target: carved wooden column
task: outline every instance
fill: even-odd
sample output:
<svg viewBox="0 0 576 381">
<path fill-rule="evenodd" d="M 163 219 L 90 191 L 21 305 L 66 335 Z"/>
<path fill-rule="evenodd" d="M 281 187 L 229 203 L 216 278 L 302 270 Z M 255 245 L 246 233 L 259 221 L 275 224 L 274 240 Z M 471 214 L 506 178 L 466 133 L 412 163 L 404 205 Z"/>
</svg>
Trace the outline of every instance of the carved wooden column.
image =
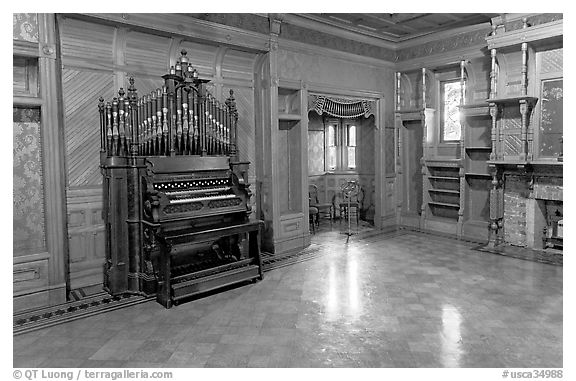
<svg viewBox="0 0 576 381">
<path fill-rule="evenodd" d="M 458 236 L 461 236 L 463 231 L 464 215 L 466 200 L 466 179 L 465 177 L 466 169 L 464 165 L 460 166 L 459 175 L 460 179 L 459 182 L 460 206 L 458 212 L 457 232 Z M 460 106 L 463 106 L 466 102 L 465 92 L 466 88 L 466 71 L 465 69 L 466 61 L 461 59 L 460 66 Z M 463 161 L 463 163 L 466 156 L 466 144 L 465 140 L 466 132 L 462 123 L 463 116 L 462 115 L 462 109 L 460 109 L 461 134 L 460 141 L 460 157 Z"/>
<path fill-rule="evenodd" d="M 498 106 L 494 103 L 489 103 L 489 108 L 491 119 L 491 134 L 492 150 L 490 154 L 490 160 L 496 160 L 501 158 L 499 154 L 500 146 L 498 143 L 498 130 L 497 125 L 498 111 Z"/>
<path fill-rule="evenodd" d="M 400 114 L 396 113 L 395 115 L 394 132 L 394 137 L 396 141 L 394 147 L 395 147 L 394 158 L 396 165 L 396 217 L 396 222 L 398 226 L 401 222 L 402 202 L 403 187 L 402 174 L 403 172 L 401 156 L 402 136 L 400 128 L 402 123 Z M 401 73 L 397 71 L 396 76 L 395 88 L 396 94 L 396 102 L 395 109 L 397 113 L 401 108 L 401 90 L 400 86 L 401 82 Z"/>
<path fill-rule="evenodd" d="M 426 183 L 427 178 L 427 174 L 426 159 L 430 156 L 429 149 L 427 139 L 428 133 L 427 129 L 426 106 L 427 108 L 426 99 L 426 68 L 422 68 L 422 106 L 421 115 L 423 134 L 422 140 L 423 154 L 420 160 L 421 167 L 422 183 L 423 184 L 422 191 L 423 192 L 422 199 L 423 201 L 421 206 L 420 225 L 421 228 L 424 227 L 424 223 L 426 219 L 427 204 L 425 201 L 428 193 Z"/>
<path fill-rule="evenodd" d="M 528 110 L 528 106 L 525 100 L 520 100 L 519 109 L 520 107 L 521 121 L 521 145 L 519 155 L 520 161 L 525 161 L 527 158 L 527 133 L 528 115 L 527 117 Z"/>
<path fill-rule="evenodd" d="M 489 168 L 492 176 L 490 195 L 490 213 L 489 236 L 489 241 L 487 246 L 493 248 L 502 242 L 502 234 L 504 210 L 504 200 L 502 174 L 497 165 L 490 164 Z"/>
<path fill-rule="evenodd" d="M 268 44 L 269 49 L 266 55 L 263 82 L 265 98 L 263 103 L 265 116 L 263 129 L 265 137 L 263 147 L 263 158 L 264 173 L 262 187 L 261 191 L 264 203 L 265 215 L 264 249 L 274 253 L 275 249 L 275 240 L 281 229 L 280 222 L 280 214 L 279 183 L 278 179 L 279 173 L 279 162 L 273 158 L 278 156 L 279 149 L 278 144 L 278 133 L 279 123 L 277 115 L 278 111 L 278 88 L 279 84 L 278 71 L 278 37 L 280 32 L 281 20 L 278 15 L 269 14 L 270 32 Z"/>
<path fill-rule="evenodd" d="M 46 249 L 50 255 L 49 266 L 49 304 L 55 304 L 64 302 L 66 298 L 66 278 L 68 259 L 65 242 L 66 238 L 66 213 L 64 183 L 64 150 L 63 134 L 61 130 L 63 125 L 61 103 L 62 95 L 57 91 L 60 87 L 59 71 L 61 64 L 57 56 L 57 40 L 55 15 L 38 13 L 40 53 L 39 60 L 39 75 L 41 79 L 40 91 L 43 102 L 41 111 L 42 149 L 45 179 L 44 188 L 46 228 Z"/>
<path fill-rule="evenodd" d="M 494 49 L 491 49 L 491 60 L 490 83 L 490 93 L 489 97 L 490 99 L 494 99 L 497 95 L 497 74 L 496 70 L 497 66 L 496 59 L 496 49 L 492 48 Z M 492 25 L 492 30 L 491 34 L 492 36 L 496 35 L 496 25 Z"/>
<path fill-rule="evenodd" d="M 527 159 L 528 150 L 527 129 L 528 119 L 527 115 L 528 109 L 526 101 L 520 101 L 521 125 L 521 147 L 520 151 L 519 156 L 522 161 Z M 521 95 L 525 97 L 527 94 L 527 52 L 528 46 L 526 42 L 523 42 L 521 45 L 522 58 L 521 69 Z M 527 23 L 526 18 L 523 18 L 523 29 L 527 28 Z"/>
</svg>

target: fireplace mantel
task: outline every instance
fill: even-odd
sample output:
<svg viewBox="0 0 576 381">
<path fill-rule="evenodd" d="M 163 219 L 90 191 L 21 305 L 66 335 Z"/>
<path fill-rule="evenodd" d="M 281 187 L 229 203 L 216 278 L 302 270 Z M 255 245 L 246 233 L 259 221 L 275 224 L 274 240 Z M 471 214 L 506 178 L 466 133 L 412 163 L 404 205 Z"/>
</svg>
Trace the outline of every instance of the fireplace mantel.
<svg viewBox="0 0 576 381">
<path fill-rule="evenodd" d="M 525 161 L 517 160 L 494 160 L 488 162 L 493 179 L 490 199 L 491 221 L 491 233 L 489 245 L 509 244 L 534 248 L 542 248 L 541 240 L 544 216 L 540 214 L 545 202 L 557 202 L 560 206 L 563 201 L 563 162 L 554 160 Z"/>
<path fill-rule="evenodd" d="M 494 166 L 498 166 L 508 168 L 535 168 L 533 169 L 548 167 L 555 168 L 559 168 L 561 172 L 563 165 L 563 161 L 553 160 L 535 160 L 531 161 L 513 160 L 492 160 L 487 162 L 490 165 Z"/>
</svg>

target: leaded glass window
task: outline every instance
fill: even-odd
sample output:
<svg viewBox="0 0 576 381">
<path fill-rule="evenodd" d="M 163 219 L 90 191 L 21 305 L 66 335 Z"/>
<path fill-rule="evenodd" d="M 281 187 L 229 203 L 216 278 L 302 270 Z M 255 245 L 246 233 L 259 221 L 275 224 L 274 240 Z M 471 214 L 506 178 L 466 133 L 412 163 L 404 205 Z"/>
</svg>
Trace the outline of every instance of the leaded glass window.
<svg viewBox="0 0 576 381">
<path fill-rule="evenodd" d="M 459 107 L 461 100 L 462 88 L 459 80 L 441 82 L 442 98 L 441 109 L 442 115 L 442 141 L 459 141 L 461 137 L 461 127 L 459 113 Z"/>
</svg>

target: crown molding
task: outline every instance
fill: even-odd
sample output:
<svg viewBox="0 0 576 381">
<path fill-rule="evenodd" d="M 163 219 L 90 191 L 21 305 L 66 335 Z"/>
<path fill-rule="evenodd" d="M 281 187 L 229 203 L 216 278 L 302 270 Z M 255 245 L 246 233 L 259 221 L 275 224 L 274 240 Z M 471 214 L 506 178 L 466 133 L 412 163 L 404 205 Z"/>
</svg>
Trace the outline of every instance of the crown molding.
<svg viewBox="0 0 576 381">
<path fill-rule="evenodd" d="M 189 16 L 180 14 L 134 13 L 79 13 L 77 14 L 66 14 L 65 17 L 73 17 L 82 19 L 97 20 L 104 23 L 120 24 L 135 29 L 142 29 L 157 34 L 169 36 L 177 35 L 197 41 L 201 41 L 213 45 L 221 44 L 253 52 L 265 52 L 269 50 L 269 35 L 250 31 L 222 24 L 214 23 L 198 19 L 193 19 Z"/>
<path fill-rule="evenodd" d="M 406 37 L 400 37 L 390 34 L 389 39 L 382 35 L 351 26 L 344 27 L 336 22 L 332 23 L 328 20 L 309 14 L 297 13 L 299 14 L 283 14 L 283 21 L 294 25 L 319 31 L 336 36 L 393 50 L 411 47 L 437 40 L 456 34 L 468 32 L 486 28 L 491 29 L 491 22 L 484 23 L 450 29 L 437 32 L 424 32 L 417 35 L 413 35 Z M 531 14 L 513 14 L 513 18 L 506 18 L 507 21 L 514 20 Z"/>
<path fill-rule="evenodd" d="M 488 55 L 485 43 L 481 43 L 462 48 L 456 49 L 451 51 L 438 53 L 438 54 L 423 56 L 399 62 L 396 65 L 396 70 L 404 72 L 419 69 L 425 67 L 432 70 L 448 66 L 452 64 L 458 64 L 463 60 L 468 60 L 476 58 L 489 56 Z"/>
<path fill-rule="evenodd" d="M 314 45 L 288 39 L 279 38 L 279 48 L 297 53 L 303 53 L 311 55 L 321 55 L 325 57 L 338 59 L 347 61 L 351 63 L 359 63 L 379 68 L 394 69 L 395 65 L 395 62 L 388 61 L 376 58 L 354 54 Z"/>
<path fill-rule="evenodd" d="M 291 24 L 300 27 L 310 29 L 346 39 L 364 43 L 387 49 L 396 49 L 396 44 L 395 39 L 392 38 L 388 40 L 377 34 L 368 32 L 358 28 L 351 27 L 344 29 L 340 26 L 333 24 L 326 20 L 322 19 L 310 14 L 299 14 L 282 14 L 283 22 Z"/>
<path fill-rule="evenodd" d="M 486 23 L 471 25 L 438 32 L 434 32 L 426 35 L 427 36 L 414 37 L 397 43 L 396 48 L 397 50 L 414 47 L 428 43 L 437 41 L 452 37 L 456 35 L 461 34 L 479 31 L 485 29 L 488 34 L 491 30 L 491 23 L 487 22 Z"/>
</svg>

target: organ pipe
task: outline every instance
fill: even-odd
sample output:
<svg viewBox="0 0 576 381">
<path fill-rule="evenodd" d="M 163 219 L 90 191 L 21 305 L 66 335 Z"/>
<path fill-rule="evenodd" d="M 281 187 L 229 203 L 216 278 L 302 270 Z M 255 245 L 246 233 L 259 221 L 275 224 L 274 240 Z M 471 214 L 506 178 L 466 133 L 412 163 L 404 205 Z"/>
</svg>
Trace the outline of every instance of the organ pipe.
<svg viewBox="0 0 576 381">
<path fill-rule="evenodd" d="M 138 97 L 133 78 L 129 79 L 128 93 L 121 89 L 111 102 L 104 102 L 103 98 L 99 99 L 98 108 L 100 116 L 101 152 L 108 156 L 173 156 L 177 155 L 226 156 L 235 155 L 237 123 L 237 112 L 232 89 L 225 102 L 220 101 L 207 91 L 205 87 L 206 80 L 201 80 L 196 70 L 190 64 L 183 49 L 181 58 L 164 78 L 164 85 L 148 94 Z"/>
</svg>

